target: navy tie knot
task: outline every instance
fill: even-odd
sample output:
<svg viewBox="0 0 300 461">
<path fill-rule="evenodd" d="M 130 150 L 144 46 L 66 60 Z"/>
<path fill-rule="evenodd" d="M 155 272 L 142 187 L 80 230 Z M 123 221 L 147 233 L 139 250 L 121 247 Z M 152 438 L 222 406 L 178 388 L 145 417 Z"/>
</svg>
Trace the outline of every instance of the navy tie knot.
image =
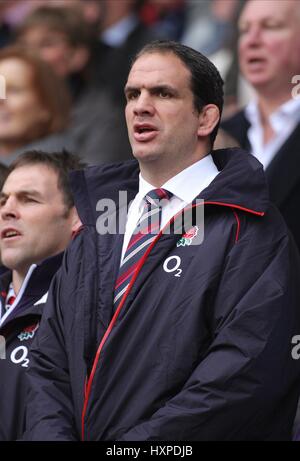
<svg viewBox="0 0 300 461">
<path fill-rule="evenodd" d="M 172 197 L 172 193 L 162 188 L 158 188 L 150 191 L 146 194 L 145 199 L 146 203 L 151 205 L 154 206 L 160 206 L 160 201 L 164 200 L 168 200 Z"/>
</svg>

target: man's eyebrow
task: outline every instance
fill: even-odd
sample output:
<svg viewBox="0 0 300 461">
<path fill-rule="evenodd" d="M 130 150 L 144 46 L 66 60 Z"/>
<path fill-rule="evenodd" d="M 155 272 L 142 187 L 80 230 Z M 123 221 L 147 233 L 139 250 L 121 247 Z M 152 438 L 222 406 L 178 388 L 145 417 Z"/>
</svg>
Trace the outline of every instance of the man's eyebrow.
<svg viewBox="0 0 300 461">
<path fill-rule="evenodd" d="M 124 89 L 124 93 L 126 94 L 127 92 L 136 91 L 140 88 L 137 87 L 129 86 L 126 85 Z"/>
<path fill-rule="evenodd" d="M 23 189 L 25 190 L 21 190 L 16 193 L 19 194 L 25 194 L 36 195 L 40 195 L 42 194 L 38 191 L 34 189 Z"/>
<path fill-rule="evenodd" d="M 16 195 L 21 197 L 24 196 L 33 196 L 38 198 L 42 198 L 42 194 L 38 191 L 34 189 L 26 189 L 22 190 L 19 190 L 16 194 Z"/>
<path fill-rule="evenodd" d="M 150 87 L 147 87 L 146 89 L 151 92 L 155 92 L 161 90 L 166 90 L 174 93 L 178 93 L 177 92 L 176 88 L 168 84 L 161 83 L 163 84 L 157 84 Z M 127 86 L 124 89 L 125 94 L 129 92 L 139 91 L 141 87 Z"/>
<path fill-rule="evenodd" d="M 174 92 L 176 92 L 176 87 L 175 89 L 172 85 L 161 83 L 163 84 L 158 84 L 153 86 L 153 87 L 149 89 L 152 90 L 166 90 Z"/>
</svg>

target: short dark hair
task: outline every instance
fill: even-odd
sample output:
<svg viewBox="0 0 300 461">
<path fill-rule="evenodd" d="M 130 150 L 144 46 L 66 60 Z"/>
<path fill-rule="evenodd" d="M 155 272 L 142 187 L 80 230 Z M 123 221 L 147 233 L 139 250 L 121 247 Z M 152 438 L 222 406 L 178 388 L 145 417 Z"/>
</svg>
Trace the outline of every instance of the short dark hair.
<svg viewBox="0 0 300 461">
<path fill-rule="evenodd" d="M 145 45 L 137 54 L 133 59 L 132 64 L 143 55 L 153 53 L 172 53 L 180 59 L 185 66 L 190 71 L 191 77 L 191 90 L 194 96 L 194 108 L 200 113 L 203 107 L 208 104 L 214 104 L 219 108 L 221 118 L 224 103 L 223 96 L 224 96 L 223 87 L 224 83 L 219 72 L 213 63 L 209 59 L 199 52 L 189 47 L 174 41 L 166 40 L 156 40 Z M 220 121 L 210 135 L 211 145 L 213 146 L 218 130 Z"/>
<path fill-rule="evenodd" d="M 25 152 L 16 159 L 9 167 L 8 174 L 14 170 L 21 167 L 31 165 L 44 165 L 50 168 L 56 172 L 58 176 L 58 189 L 62 192 L 64 201 L 68 212 L 74 205 L 74 201 L 69 181 L 69 172 L 73 170 L 83 169 L 86 165 L 78 156 L 67 151 L 48 153 L 36 150 L 34 150 Z"/>
</svg>

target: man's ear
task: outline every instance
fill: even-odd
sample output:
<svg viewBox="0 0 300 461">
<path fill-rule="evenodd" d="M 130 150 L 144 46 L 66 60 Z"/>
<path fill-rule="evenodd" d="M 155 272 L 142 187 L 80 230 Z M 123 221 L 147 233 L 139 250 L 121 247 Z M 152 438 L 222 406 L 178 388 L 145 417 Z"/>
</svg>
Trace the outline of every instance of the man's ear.
<svg viewBox="0 0 300 461">
<path fill-rule="evenodd" d="M 204 106 L 199 115 L 199 125 L 197 133 L 199 137 L 203 138 L 204 137 L 208 137 L 214 129 L 218 123 L 220 118 L 220 113 L 219 109 L 216 105 L 212 104 L 207 104 L 209 105 Z"/>
<path fill-rule="evenodd" d="M 76 233 L 82 225 L 82 223 L 75 207 L 74 207 L 70 210 L 71 228 L 72 235 Z"/>
</svg>

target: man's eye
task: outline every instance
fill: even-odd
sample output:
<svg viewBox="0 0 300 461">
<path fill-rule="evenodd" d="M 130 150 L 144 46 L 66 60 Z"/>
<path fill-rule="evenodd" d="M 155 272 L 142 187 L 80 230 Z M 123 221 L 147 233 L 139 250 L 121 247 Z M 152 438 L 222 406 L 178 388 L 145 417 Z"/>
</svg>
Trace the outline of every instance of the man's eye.
<svg viewBox="0 0 300 461">
<path fill-rule="evenodd" d="M 283 24 L 279 23 L 271 22 L 267 23 L 266 22 L 264 27 L 267 29 L 272 29 L 270 30 L 275 29 L 273 30 L 279 29 L 283 27 Z"/>
<path fill-rule="evenodd" d="M 169 92 L 165 90 L 161 90 L 159 93 L 159 96 L 162 98 L 167 98 L 171 97 L 171 96 L 170 92 Z"/>
<path fill-rule="evenodd" d="M 130 92 L 132 93 L 127 93 L 126 97 L 127 101 L 129 101 L 133 100 L 137 98 L 138 94 L 137 92 Z"/>
<path fill-rule="evenodd" d="M 31 197 L 24 197 L 23 201 L 26 203 L 37 203 L 37 200 Z"/>
</svg>

